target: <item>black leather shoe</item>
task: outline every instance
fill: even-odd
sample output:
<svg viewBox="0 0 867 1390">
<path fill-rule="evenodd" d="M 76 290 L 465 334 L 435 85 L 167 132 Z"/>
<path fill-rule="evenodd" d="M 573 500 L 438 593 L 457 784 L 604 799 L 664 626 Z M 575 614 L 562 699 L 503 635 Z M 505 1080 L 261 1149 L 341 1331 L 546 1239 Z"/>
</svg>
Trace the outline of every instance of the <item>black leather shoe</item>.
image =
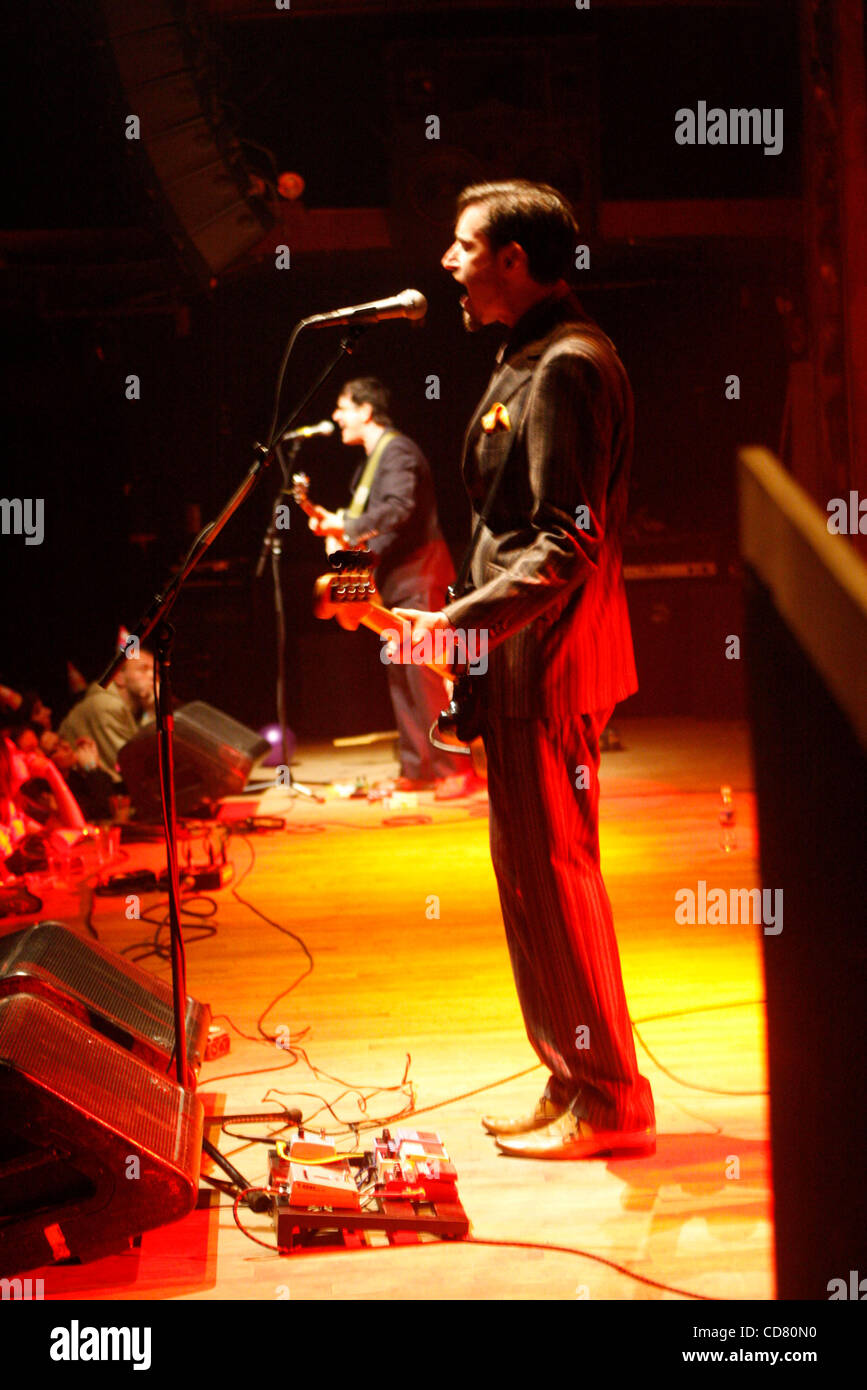
<svg viewBox="0 0 867 1390">
<path fill-rule="evenodd" d="M 532 1114 L 519 1117 L 483 1116 L 481 1123 L 488 1133 L 497 1136 L 504 1136 L 525 1134 L 545 1127 L 565 1114 L 569 1107 L 558 1105 L 543 1095 Z"/>
</svg>

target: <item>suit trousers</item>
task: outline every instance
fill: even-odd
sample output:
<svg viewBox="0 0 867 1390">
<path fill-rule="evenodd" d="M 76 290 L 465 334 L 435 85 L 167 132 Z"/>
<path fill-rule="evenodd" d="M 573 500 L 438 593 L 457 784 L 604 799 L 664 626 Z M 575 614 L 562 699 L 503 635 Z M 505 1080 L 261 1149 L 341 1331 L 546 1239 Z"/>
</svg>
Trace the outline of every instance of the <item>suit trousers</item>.
<svg viewBox="0 0 867 1390">
<path fill-rule="evenodd" d="M 638 1071 L 609 899 L 601 876 L 598 828 L 599 737 L 611 711 L 556 718 L 526 719 L 489 713 L 485 741 L 487 759 L 491 850 L 516 986 L 530 1043 L 551 1074 L 545 1094 L 598 1128 L 639 1129 L 655 1124 L 650 1084 Z"/>
<path fill-rule="evenodd" d="M 416 780 L 434 781 L 472 769 L 471 761 L 464 756 L 446 753 L 434 748 L 429 739 L 430 728 L 448 702 L 443 680 L 432 671 L 422 665 L 389 663 L 387 667 L 389 690 L 399 734 L 398 749 L 401 775 Z"/>
</svg>

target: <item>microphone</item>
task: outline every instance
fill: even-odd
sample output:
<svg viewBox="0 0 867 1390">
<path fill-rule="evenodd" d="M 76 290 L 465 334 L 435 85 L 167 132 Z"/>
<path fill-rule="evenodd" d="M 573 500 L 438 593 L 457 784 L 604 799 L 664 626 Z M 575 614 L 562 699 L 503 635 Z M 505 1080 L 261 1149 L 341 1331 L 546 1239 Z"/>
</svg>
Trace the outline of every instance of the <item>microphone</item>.
<svg viewBox="0 0 867 1390">
<path fill-rule="evenodd" d="M 409 289 L 391 298 L 374 301 L 312 316 L 301 321 L 304 326 L 338 326 L 356 323 L 376 322 L 396 318 L 422 319 L 427 311 L 427 302 L 424 296 L 416 290 Z"/>
<path fill-rule="evenodd" d="M 281 435 L 281 442 L 307 438 L 320 435 L 332 435 L 336 429 L 334 423 L 329 420 L 323 420 L 314 425 L 293 429 Z"/>
</svg>

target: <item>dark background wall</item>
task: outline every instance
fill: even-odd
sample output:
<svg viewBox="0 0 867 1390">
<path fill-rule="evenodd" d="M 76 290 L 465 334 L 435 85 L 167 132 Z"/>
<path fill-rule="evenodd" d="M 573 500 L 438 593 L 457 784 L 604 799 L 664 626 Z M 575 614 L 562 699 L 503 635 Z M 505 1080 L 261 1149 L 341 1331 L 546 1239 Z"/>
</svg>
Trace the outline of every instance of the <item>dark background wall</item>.
<svg viewBox="0 0 867 1390">
<path fill-rule="evenodd" d="M 308 421 L 330 414 L 340 381 L 353 374 L 380 374 L 394 389 L 399 424 L 422 445 L 434 468 L 443 526 L 457 558 L 467 537 L 467 511 L 457 471 L 463 427 L 487 379 L 499 334 L 463 335 L 454 287 L 437 262 L 449 241 L 447 184 L 456 167 L 506 169 L 515 149 L 515 173 L 576 182 L 592 261 L 574 280 L 585 305 L 617 343 L 632 379 L 638 406 L 631 539 L 633 556 L 715 557 L 724 576 L 734 553 L 733 455 L 740 442 L 779 443 L 789 356 L 779 302 L 799 293 L 799 227 L 781 236 L 604 235 L 605 209 L 638 199 L 664 207 L 710 199 L 797 199 L 800 187 L 798 48 L 793 6 L 595 6 L 589 11 L 398 7 L 398 12 L 248 19 L 212 13 L 207 32 L 223 109 L 263 169 L 298 169 L 306 180 L 306 208 L 386 208 L 392 246 L 301 253 L 281 272 L 268 255 L 202 291 L 184 280 L 108 303 L 103 288 L 126 275 L 132 285 L 151 252 L 112 254 L 104 267 L 84 264 L 70 233 L 113 229 L 113 246 L 137 247 L 159 223 L 117 128 L 109 66 L 93 39 L 98 6 L 36 4 L 14 18 L 8 49 L 11 208 L 2 283 L 6 324 L 7 450 L 3 495 L 45 497 L 46 535 L 41 547 L 3 536 L 6 606 L 0 680 L 17 687 L 36 685 L 62 707 L 67 657 L 92 677 L 105 665 L 119 621 L 132 625 L 189 541 L 190 507 L 212 517 L 251 463 L 251 444 L 267 430 L 277 365 L 292 325 L 303 314 L 418 287 L 431 306 L 423 328 L 397 322 L 370 328 L 339 378 L 308 408 Z M 273 717 L 273 616 L 269 581 L 251 578 L 277 479 L 268 477 L 208 555 L 216 562 L 178 606 L 178 693 L 208 699 L 251 724 Z M 312 619 L 309 596 L 322 553 L 297 512 L 284 553 L 284 588 L 290 627 L 289 720 L 301 733 L 338 734 L 391 724 L 377 642 L 369 633 L 349 637 Z M 684 148 L 673 142 L 674 111 L 702 100 L 722 106 L 784 107 L 786 143 L 777 158 L 751 148 Z M 318 501 L 340 505 L 358 456 L 332 440 L 315 440 L 300 456 Z M 286 379 L 286 409 L 322 366 L 335 339 L 303 334 Z M 661 680 L 649 673 L 658 711 L 682 707 L 692 676 L 676 669 Z M 648 656 L 661 649 L 648 591 L 630 586 L 633 613 Z M 732 586 L 689 602 L 731 632 Z M 426 113 L 442 118 L 441 146 L 422 140 Z M 665 630 L 676 636 L 680 598 L 671 591 Z M 125 399 L 125 380 L 133 372 L 141 379 L 141 400 Z M 725 400 L 725 377 L 740 376 L 741 399 Z M 440 377 L 440 399 L 425 399 L 428 375 Z M 63 233 L 46 250 L 37 231 Z"/>
</svg>

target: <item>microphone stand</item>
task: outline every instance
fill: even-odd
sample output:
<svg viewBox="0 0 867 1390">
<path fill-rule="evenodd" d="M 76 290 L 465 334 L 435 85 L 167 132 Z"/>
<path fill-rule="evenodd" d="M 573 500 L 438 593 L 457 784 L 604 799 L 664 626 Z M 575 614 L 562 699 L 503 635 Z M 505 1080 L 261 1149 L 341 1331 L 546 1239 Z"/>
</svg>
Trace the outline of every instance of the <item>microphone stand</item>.
<svg viewBox="0 0 867 1390">
<path fill-rule="evenodd" d="M 281 575 L 282 540 L 277 522 L 278 511 L 282 497 L 291 494 L 290 469 L 303 441 L 295 438 L 290 444 L 288 464 L 284 456 L 283 444 L 279 441 L 276 446 L 276 456 L 282 472 L 283 484 L 274 501 L 271 523 L 264 539 L 260 567 L 270 549 L 272 574 L 277 646 L 276 708 L 281 740 L 282 765 L 288 773 L 288 790 L 290 794 L 303 796 L 323 804 L 325 798 L 294 779 L 288 749 L 287 726 L 285 702 L 286 688 L 286 622 Z"/>
<path fill-rule="evenodd" d="M 278 441 L 275 446 L 277 460 L 280 465 L 283 477 L 283 486 L 275 498 L 269 524 L 264 536 L 255 572 L 255 577 L 258 581 L 263 575 L 266 563 L 275 542 L 279 543 L 277 519 L 281 496 L 289 490 L 288 477 L 288 471 L 284 463 L 282 441 Z M 291 442 L 290 460 L 294 460 L 300 440 L 296 439 Z"/>
<path fill-rule="evenodd" d="M 174 1029 L 174 1061 L 178 1085 L 185 1088 L 189 1086 L 185 1018 L 186 992 L 184 948 L 180 920 L 180 899 L 177 850 L 177 832 L 172 741 L 173 731 L 171 660 L 174 631 L 169 616 L 187 578 L 250 493 L 275 456 L 277 443 L 305 408 L 313 396 L 346 354 L 351 352 L 365 324 L 353 324 L 342 340 L 338 351 L 284 423 L 277 428 L 267 445 L 257 443 L 254 447 L 257 455 L 244 478 L 214 521 L 206 525 L 195 539 L 179 569 L 154 598 L 122 648 L 118 650 L 97 683 L 104 688 L 109 685 L 125 659 L 135 659 L 141 646 L 156 629 L 155 687 L 160 691 L 155 706 L 158 735 L 160 778 L 169 883 L 169 903 Z"/>
</svg>

